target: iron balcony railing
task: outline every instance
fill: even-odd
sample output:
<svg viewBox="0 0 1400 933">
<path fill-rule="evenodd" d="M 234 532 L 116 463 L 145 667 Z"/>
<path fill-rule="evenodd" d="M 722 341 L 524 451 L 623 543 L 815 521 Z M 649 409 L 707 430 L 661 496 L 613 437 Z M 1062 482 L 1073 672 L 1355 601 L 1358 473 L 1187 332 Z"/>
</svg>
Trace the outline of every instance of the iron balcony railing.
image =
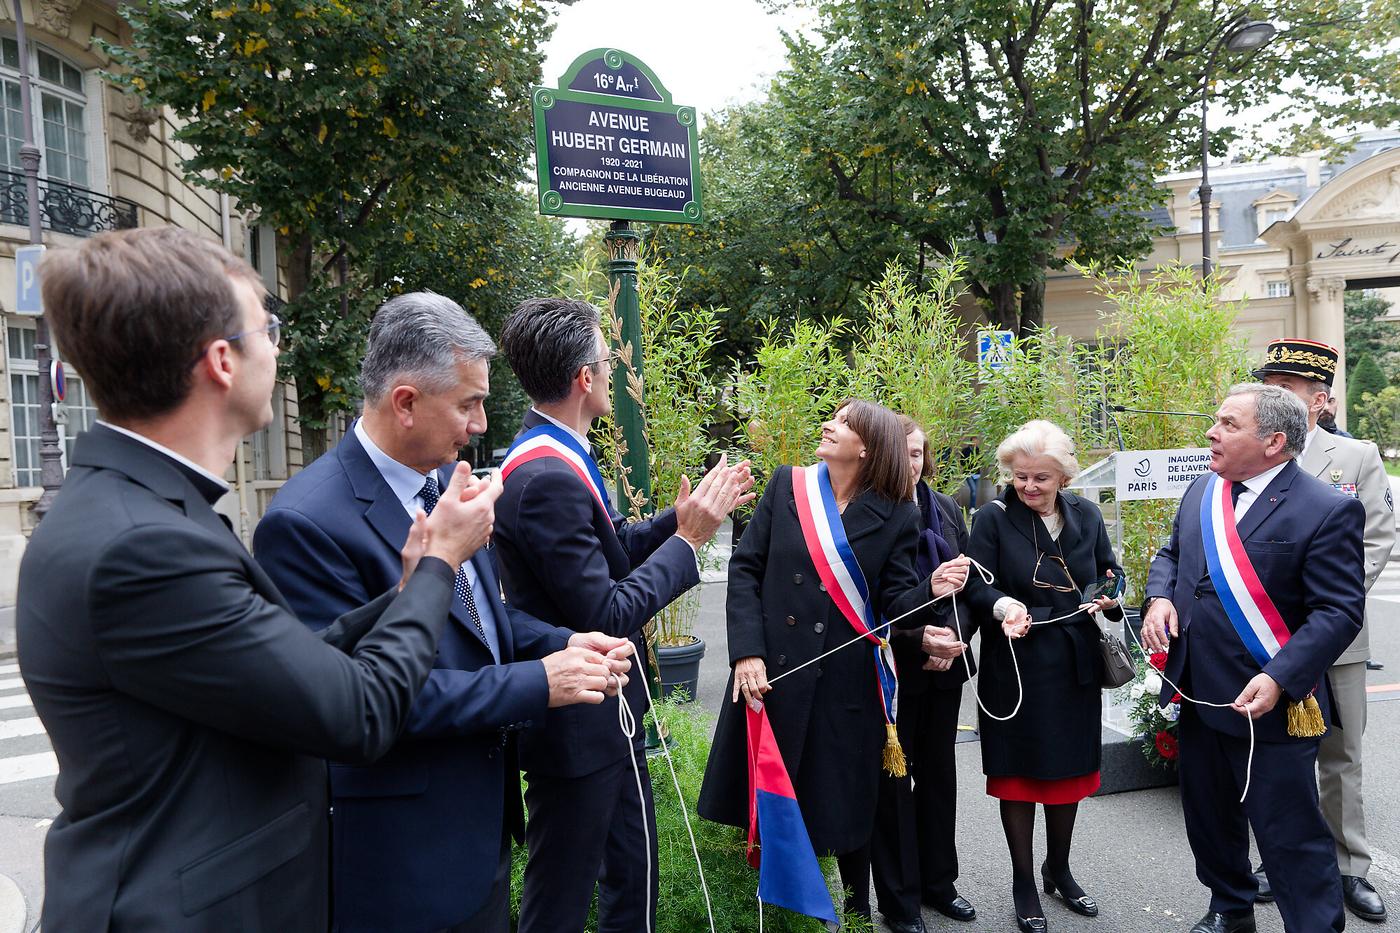
<svg viewBox="0 0 1400 933">
<path fill-rule="evenodd" d="M 43 227 L 56 232 L 79 236 L 89 236 L 105 231 L 137 227 L 137 205 L 129 200 L 97 192 L 76 185 L 40 178 L 39 183 L 40 220 Z M 28 214 L 25 177 L 23 173 L 0 169 L 0 222 L 24 226 L 28 224 Z"/>
</svg>

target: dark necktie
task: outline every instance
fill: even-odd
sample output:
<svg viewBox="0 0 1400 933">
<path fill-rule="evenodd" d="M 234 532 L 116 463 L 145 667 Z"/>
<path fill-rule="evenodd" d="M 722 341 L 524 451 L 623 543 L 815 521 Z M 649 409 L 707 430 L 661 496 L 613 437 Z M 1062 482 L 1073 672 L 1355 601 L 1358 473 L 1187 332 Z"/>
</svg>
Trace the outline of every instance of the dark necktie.
<svg viewBox="0 0 1400 933">
<path fill-rule="evenodd" d="M 1243 493 L 1247 488 L 1245 484 L 1237 481 L 1231 483 L 1230 495 L 1236 523 L 1240 520 L 1238 510 L 1239 500 Z"/>
<path fill-rule="evenodd" d="M 464 603 L 469 617 L 488 646 L 490 642 L 486 635 L 464 566 L 458 568 L 453 585 L 457 598 Z M 440 498 L 439 484 L 435 474 L 429 474 L 419 495 L 423 502 L 424 512 L 431 514 Z"/>
</svg>

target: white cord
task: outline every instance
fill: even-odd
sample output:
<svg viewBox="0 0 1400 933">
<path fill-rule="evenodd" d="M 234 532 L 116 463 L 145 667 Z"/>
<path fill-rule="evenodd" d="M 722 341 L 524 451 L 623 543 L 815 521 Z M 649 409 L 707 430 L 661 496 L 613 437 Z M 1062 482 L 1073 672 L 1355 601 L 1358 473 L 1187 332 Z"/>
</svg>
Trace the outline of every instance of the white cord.
<svg viewBox="0 0 1400 933">
<path fill-rule="evenodd" d="M 974 690 L 974 696 L 981 711 L 991 719 L 1001 722 L 1009 721 L 1018 714 L 1024 700 L 1024 687 L 1013 642 L 1008 638 L 1007 643 L 1013 663 L 1018 689 L 1018 698 L 1012 712 L 1005 716 L 999 716 L 991 712 L 982 702 L 979 690 Z M 859 635 L 767 681 L 770 687 L 781 679 L 846 647 L 864 639 L 865 635 Z M 1240 800 L 1242 804 L 1247 795 L 1252 776 L 1252 762 L 1256 741 L 1252 717 L 1246 716 L 1250 735 L 1250 748 L 1247 760 L 1244 789 Z M 1190 697 L 1160 671 L 1160 676 L 1186 701 L 1202 706 L 1225 709 L 1234 709 L 1233 703 L 1212 703 Z M 931 605 L 943 597 L 936 597 L 877 627 L 871 631 L 879 631 Z M 962 633 L 957 603 L 957 590 L 950 594 L 952 602 L 952 615 L 956 634 L 960 642 L 966 643 Z M 1032 626 L 1049 624 L 1066 620 L 1087 611 L 1088 606 L 1084 606 L 1070 613 L 1044 620 L 1029 622 Z M 975 568 L 985 584 L 990 585 L 996 580 L 995 576 L 979 562 L 969 557 L 970 564 Z M 970 681 L 973 676 L 966 649 L 961 656 Z M 1145 658 L 1147 653 L 1130 627 L 1126 626 Z"/>
<path fill-rule="evenodd" d="M 664 724 L 651 701 L 649 689 L 646 693 L 648 709 L 652 710 L 661 747 L 668 766 L 687 833 L 689 837 L 695 859 L 706 907 L 710 931 L 716 933 L 714 917 L 697 842 L 688 815 L 688 808 L 678 778 L 668 744 Z M 638 773 L 638 783 L 640 795 L 640 778 Z"/>
<path fill-rule="evenodd" d="M 781 679 L 825 658 L 850 645 L 860 641 L 866 640 L 866 634 L 861 634 L 773 678 L 767 681 L 770 687 Z M 897 617 L 869 630 L 871 634 L 878 632 L 926 608 L 944 597 L 934 597 Z"/>
<path fill-rule="evenodd" d="M 1242 794 L 1238 802 L 1243 803 L 1248 793 L 1252 776 L 1252 762 L 1255 750 L 1255 734 L 1253 717 L 1246 714 L 1245 718 L 1248 724 L 1250 741 L 1246 767 L 1246 775 Z M 1234 703 L 1214 703 L 1196 699 L 1189 696 L 1162 671 L 1157 671 L 1158 675 L 1181 696 L 1183 700 L 1197 705 L 1223 709 L 1234 709 Z M 1147 652 L 1131 625 L 1124 626 L 1146 660 L 1149 656 Z"/>
<path fill-rule="evenodd" d="M 634 773 L 642 819 L 646 865 L 646 878 L 645 897 L 647 902 L 644 911 L 646 919 L 646 933 L 652 932 L 651 912 L 651 884 L 652 862 L 650 851 L 651 842 L 648 824 L 646 803 L 638 764 L 632 742 L 636 729 L 635 718 L 622 692 L 622 684 L 615 673 L 610 673 L 610 677 L 618 687 L 617 695 L 619 710 L 619 723 L 622 732 L 627 739 L 628 756 Z"/>
</svg>

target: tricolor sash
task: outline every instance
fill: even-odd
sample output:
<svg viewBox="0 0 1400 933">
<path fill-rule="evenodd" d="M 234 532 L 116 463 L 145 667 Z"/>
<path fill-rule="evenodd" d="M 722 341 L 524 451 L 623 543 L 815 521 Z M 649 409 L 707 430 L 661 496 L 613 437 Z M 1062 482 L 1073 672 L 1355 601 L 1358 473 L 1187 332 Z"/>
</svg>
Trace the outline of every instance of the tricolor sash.
<svg viewBox="0 0 1400 933">
<path fill-rule="evenodd" d="M 611 515 L 610 501 L 602 475 L 591 455 L 571 434 L 553 424 L 543 424 L 530 429 L 518 437 L 508 450 L 501 467 L 502 481 L 506 480 L 515 469 L 524 463 L 543 457 L 551 457 L 561 460 L 573 470 L 606 514 Z"/>
<path fill-rule="evenodd" d="M 896 733 L 897 697 L 897 679 L 893 653 L 886 638 L 875 634 L 875 613 L 870 601 L 868 584 L 847 539 L 826 466 L 824 462 L 810 468 L 792 467 L 792 479 L 796 509 L 809 556 L 828 595 L 854 630 L 872 644 L 881 703 L 887 726 L 887 742 L 884 755 L 884 768 L 895 777 L 906 774 L 904 758 Z"/>
<path fill-rule="evenodd" d="M 1207 569 L 1219 599 L 1232 626 L 1261 670 L 1289 641 L 1291 633 L 1255 571 L 1236 526 L 1235 511 L 1231 496 L 1232 482 L 1209 473 L 1200 506 L 1200 522 Z M 1289 733 L 1296 736 L 1320 735 L 1325 729 L 1315 699 L 1310 695 L 1288 709 Z"/>
</svg>

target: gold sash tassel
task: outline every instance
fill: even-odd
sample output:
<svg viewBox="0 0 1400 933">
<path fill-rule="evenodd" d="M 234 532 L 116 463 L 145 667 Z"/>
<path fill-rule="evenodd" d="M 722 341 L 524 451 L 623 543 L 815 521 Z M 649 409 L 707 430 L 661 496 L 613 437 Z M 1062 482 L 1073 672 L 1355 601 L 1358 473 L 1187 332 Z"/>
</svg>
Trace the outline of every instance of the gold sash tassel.
<svg viewBox="0 0 1400 933">
<path fill-rule="evenodd" d="M 1326 728 L 1319 705 L 1314 696 L 1310 695 L 1301 701 L 1289 704 L 1287 708 L 1287 731 L 1290 736 L 1302 738 L 1314 738 L 1324 735 Z"/>
<path fill-rule="evenodd" d="M 884 771 L 894 777 L 905 777 L 907 774 L 906 759 L 897 735 L 896 725 L 892 723 L 887 723 L 887 740 L 883 749 L 882 760 Z"/>
</svg>

